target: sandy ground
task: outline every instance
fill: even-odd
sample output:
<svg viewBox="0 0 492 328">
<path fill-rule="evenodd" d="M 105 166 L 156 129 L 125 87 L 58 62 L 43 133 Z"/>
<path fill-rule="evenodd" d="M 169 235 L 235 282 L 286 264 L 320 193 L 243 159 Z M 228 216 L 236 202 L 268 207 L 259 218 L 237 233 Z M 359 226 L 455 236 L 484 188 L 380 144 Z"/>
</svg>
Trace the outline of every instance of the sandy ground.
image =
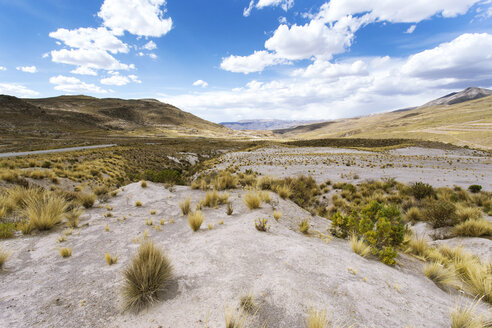
<svg viewBox="0 0 492 328">
<path fill-rule="evenodd" d="M 353 253 L 347 241 L 336 239 L 327 239 L 314 231 L 325 234 L 330 222 L 320 217 L 313 217 L 290 201 L 283 200 L 272 194 L 274 206 L 284 214 L 277 223 L 272 217 L 273 205 L 263 204 L 261 209 L 249 210 L 242 202 L 243 191 L 230 191 L 234 212 L 232 216 L 225 215 L 225 206 L 214 209 L 203 209 L 206 219 L 200 231 L 192 233 L 185 218 L 180 215 L 179 202 L 190 196 L 194 205 L 204 196 L 205 192 L 177 186 L 173 192 L 158 184 L 149 183 L 146 189 L 135 183 L 127 186 L 116 197 L 109 200 L 114 217 L 103 217 L 108 211 L 102 206 L 88 210 L 82 217 L 81 225 L 63 244 L 56 241 L 64 227 L 46 233 L 0 241 L 0 247 L 12 252 L 0 277 L 0 327 L 173 327 L 223 327 L 224 308 L 238 306 L 240 296 L 252 292 L 260 309 L 248 318 L 248 327 L 300 327 L 304 327 L 308 305 L 327 310 L 332 323 L 348 323 L 360 327 L 449 327 L 451 311 L 457 303 L 472 301 L 456 292 L 444 292 L 422 274 L 422 262 L 402 254 L 396 267 L 389 267 L 374 259 L 365 259 Z M 147 228 L 151 239 L 167 253 L 175 268 L 175 277 L 160 302 L 139 314 L 121 313 L 120 289 L 122 284 L 122 271 L 139 248 L 134 238 L 142 236 Z M 254 221 L 259 217 L 269 218 L 270 232 L 259 232 L 254 227 Z M 311 235 L 305 236 L 298 231 L 298 223 L 308 216 L 311 223 Z M 64 259 L 58 253 L 59 247 L 73 247 L 73 257 Z M 118 263 L 110 266 L 104 261 L 105 252 L 118 255 Z M 163 218 L 166 222 L 159 231 L 145 224 L 146 219 L 151 219 L 155 225 Z M 481 310 L 490 312 L 490 306 L 482 305 Z M 142 207 L 134 207 L 137 200 L 143 203 Z M 209 223 L 215 225 L 211 231 L 206 227 Z M 111 228 L 108 233 L 104 228 L 107 224 Z M 150 216 L 151 210 L 158 212 Z"/>
<path fill-rule="evenodd" d="M 231 166 L 238 166 L 240 171 L 251 169 L 265 175 L 270 175 L 280 177 L 295 176 L 303 174 L 313 176 L 319 184 L 327 180 L 355 182 L 359 180 L 390 178 L 394 178 L 398 181 L 408 183 L 419 181 L 426 182 L 436 187 L 457 185 L 466 188 L 472 184 L 481 184 L 484 190 L 492 191 L 492 158 L 487 153 L 464 149 L 454 150 L 429 149 L 425 148 L 411 147 L 383 152 L 373 152 L 334 148 L 320 147 L 285 147 L 275 146 L 255 150 L 248 152 L 236 152 L 223 155 L 217 169 L 223 169 Z"/>
</svg>

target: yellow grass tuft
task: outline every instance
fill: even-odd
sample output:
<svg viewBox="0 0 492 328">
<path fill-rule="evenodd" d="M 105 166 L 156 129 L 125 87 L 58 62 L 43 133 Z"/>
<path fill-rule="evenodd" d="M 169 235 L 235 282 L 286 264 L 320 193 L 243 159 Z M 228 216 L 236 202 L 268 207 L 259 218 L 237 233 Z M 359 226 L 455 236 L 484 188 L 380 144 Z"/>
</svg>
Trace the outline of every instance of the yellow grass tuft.
<svg viewBox="0 0 492 328">
<path fill-rule="evenodd" d="M 257 307 L 254 300 L 254 296 L 251 292 L 240 297 L 240 305 L 243 310 L 249 313 L 254 313 L 257 308 Z"/>
<path fill-rule="evenodd" d="M 369 255 L 371 250 L 371 246 L 366 243 L 363 239 L 358 239 L 357 235 L 352 235 L 350 238 L 350 245 L 353 251 L 357 254 L 364 258 L 368 255 Z"/>
<path fill-rule="evenodd" d="M 141 185 L 142 188 L 146 188 L 147 186 L 147 182 L 145 181 L 141 181 L 140 185 Z"/>
<path fill-rule="evenodd" d="M 248 193 L 244 196 L 243 200 L 245 204 L 250 210 L 260 208 L 261 204 L 261 199 L 258 193 L 254 192 L 246 192 Z"/>
<path fill-rule="evenodd" d="M 459 224 L 454 227 L 453 231 L 454 235 L 458 236 L 477 237 L 492 236 L 492 223 L 484 219 L 480 219 L 476 220 L 474 219 L 470 219 L 466 221 Z"/>
<path fill-rule="evenodd" d="M 242 310 L 238 312 L 237 312 L 233 309 L 226 309 L 225 312 L 224 316 L 225 324 L 225 328 L 244 328 L 247 317 L 246 316 Z"/>
<path fill-rule="evenodd" d="M 276 189 L 277 194 L 283 199 L 289 198 L 292 194 L 292 189 L 289 185 L 285 184 L 279 185 Z"/>
<path fill-rule="evenodd" d="M 72 228 L 74 228 L 78 227 L 79 223 L 79 219 L 80 215 L 84 212 L 82 210 L 77 208 L 73 208 L 72 210 L 66 213 L 67 225 Z"/>
<path fill-rule="evenodd" d="M 425 275 L 430 279 L 438 286 L 441 288 L 451 287 L 452 288 L 458 288 L 458 283 L 455 272 L 451 269 L 446 267 L 439 263 L 434 262 L 425 265 L 423 270 Z"/>
<path fill-rule="evenodd" d="M 108 253 L 105 254 L 105 259 L 109 266 L 110 265 L 116 264 L 118 259 L 118 255 L 116 255 L 113 257 Z"/>
<path fill-rule="evenodd" d="M 62 221 L 63 217 L 68 206 L 68 204 L 66 200 L 60 196 L 52 194 L 43 193 L 41 196 L 31 196 L 26 199 L 26 207 L 24 211 L 25 215 L 29 220 L 31 226 L 39 230 L 49 230 L 58 223 Z"/>
<path fill-rule="evenodd" d="M 180 208 L 183 215 L 188 215 L 190 213 L 191 207 L 191 201 L 190 197 L 187 197 L 184 201 L 180 202 Z"/>
<path fill-rule="evenodd" d="M 281 217 L 282 216 L 282 212 L 280 211 L 275 210 L 273 213 L 273 215 L 274 219 L 278 221 Z"/>
<path fill-rule="evenodd" d="M 85 208 L 89 208 L 93 207 L 97 197 L 94 193 L 79 193 L 78 195 L 78 199 L 81 205 Z"/>
<path fill-rule="evenodd" d="M 476 313 L 476 308 L 480 300 L 471 303 L 467 306 L 458 305 L 451 314 L 451 328 L 483 328 L 490 327 L 485 320 L 481 316 Z"/>
<path fill-rule="evenodd" d="M 70 248 L 68 248 L 65 247 L 60 249 L 60 255 L 64 258 L 70 257 L 72 254 L 72 250 L 71 246 Z"/>
<path fill-rule="evenodd" d="M 139 248 L 138 252 L 134 257 L 131 264 L 123 271 L 124 283 L 122 293 L 125 310 L 131 310 L 138 311 L 150 304 L 158 300 L 158 293 L 166 288 L 173 276 L 173 268 L 169 259 L 163 254 L 162 250 L 156 247 L 152 241 L 148 240 L 143 242 Z"/>
<path fill-rule="evenodd" d="M 303 219 L 299 225 L 299 229 L 301 233 L 306 234 L 310 233 L 309 232 L 310 227 L 309 220 L 307 219 Z"/>
<path fill-rule="evenodd" d="M 3 252 L 1 248 L 0 251 L 0 271 L 3 267 L 3 266 L 10 255 L 8 252 L 4 251 Z"/>
<path fill-rule="evenodd" d="M 328 320 L 326 312 L 326 310 L 322 310 L 322 311 L 316 309 L 312 307 L 310 307 L 308 311 L 308 315 L 306 325 L 307 328 L 327 328 L 328 324 Z"/>
<path fill-rule="evenodd" d="M 188 222 L 192 230 L 195 232 L 199 230 L 204 220 L 204 217 L 201 211 L 197 210 L 197 211 L 189 213 L 188 216 Z"/>
<path fill-rule="evenodd" d="M 409 252 L 412 254 L 417 255 L 415 256 L 425 257 L 426 253 L 426 252 L 429 247 L 427 240 L 424 236 L 420 236 L 422 237 L 413 238 L 413 237 L 408 241 L 408 245 L 407 252 Z"/>
<path fill-rule="evenodd" d="M 271 196 L 269 192 L 267 191 L 260 191 L 259 194 L 261 201 L 265 203 L 271 203 Z"/>
<path fill-rule="evenodd" d="M 136 201 L 135 206 L 137 207 L 141 207 L 143 205 L 141 201 Z"/>
</svg>

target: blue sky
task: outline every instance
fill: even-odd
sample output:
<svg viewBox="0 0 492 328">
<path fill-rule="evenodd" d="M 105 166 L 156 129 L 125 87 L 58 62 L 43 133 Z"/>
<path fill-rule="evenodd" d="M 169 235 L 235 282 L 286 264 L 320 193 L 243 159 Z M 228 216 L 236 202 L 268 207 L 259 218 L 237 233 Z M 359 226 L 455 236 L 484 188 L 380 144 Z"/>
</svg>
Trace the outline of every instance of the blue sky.
<svg viewBox="0 0 492 328">
<path fill-rule="evenodd" d="M 26 97 L 46 97 L 64 94 L 84 94 L 99 97 L 140 98 L 156 98 L 215 122 L 257 118 L 305 119 L 333 119 L 367 114 L 418 105 L 443 94 L 470 86 L 492 87 L 492 0 L 395 0 L 391 1 L 339 0 L 224 0 L 220 1 L 134 0 L 75 1 L 71 0 L 0 0 L 0 93 Z"/>
</svg>

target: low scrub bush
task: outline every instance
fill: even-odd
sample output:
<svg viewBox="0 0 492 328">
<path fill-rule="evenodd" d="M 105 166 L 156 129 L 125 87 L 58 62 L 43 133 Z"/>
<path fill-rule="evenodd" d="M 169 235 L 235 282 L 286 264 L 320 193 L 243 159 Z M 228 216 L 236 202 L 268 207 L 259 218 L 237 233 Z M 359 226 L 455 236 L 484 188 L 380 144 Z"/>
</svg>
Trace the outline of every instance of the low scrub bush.
<svg viewBox="0 0 492 328">
<path fill-rule="evenodd" d="M 266 232 L 268 231 L 270 227 L 268 224 L 268 220 L 265 218 L 260 218 L 255 221 L 255 226 L 256 230 L 264 232 Z"/>
<path fill-rule="evenodd" d="M 426 202 L 425 202 L 423 215 L 425 220 L 431 223 L 434 228 L 439 228 L 447 226 L 452 226 L 456 224 L 458 219 L 456 212 L 456 206 L 451 202 L 444 200 L 431 200 Z"/>
<path fill-rule="evenodd" d="M 435 192 L 432 186 L 426 183 L 421 182 L 417 182 L 413 184 L 412 184 L 409 189 L 411 195 L 415 197 L 416 199 L 420 200 L 425 198 L 434 196 Z"/>
<path fill-rule="evenodd" d="M 482 190 L 482 186 L 480 185 L 479 185 L 473 184 L 475 185 L 470 185 L 468 188 L 469 191 L 473 193 L 478 193 Z"/>
<path fill-rule="evenodd" d="M 178 185 L 184 185 L 185 182 L 182 176 L 182 172 L 177 169 L 165 169 L 160 171 L 146 170 L 140 175 L 142 179 L 153 182 L 162 183 L 168 183 Z"/>
<path fill-rule="evenodd" d="M 14 223 L 10 222 L 0 222 L 0 239 L 4 239 L 11 238 L 15 235 L 14 234 L 16 226 Z"/>
<path fill-rule="evenodd" d="M 158 300 L 158 293 L 166 288 L 172 278 L 173 272 L 173 268 L 169 259 L 163 254 L 162 250 L 156 247 L 153 242 L 149 240 L 145 240 L 140 246 L 137 253 L 133 258 L 131 264 L 123 271 L 124 283 L 122 293 L 124 304 L 124 309 L 127 310 L 139 311 L 148 305 Z"/>
<path fill-rule="evenodd" d="M 395 264 L 394 258 L 398 255 L 394 248 L 402 244 L 404 236 L 404 228 L 398 208 L 392 205 L 385 205 L 373 200 L 372 202 L 363 208 L 360 213 L 354 211 L 349 215 L 344 215 L 337 211 L 332 217 L 331 233 L 335 236 L 342 238 L 347 238 L 350 234 L 354 234 L 363 238 L 371 247 L 372 253 L 379 256 L 380 260 L 387 264 L 391 265 Z"/>
<path fill-rule="evenodd" d="M 198 210 L 194 212 L 190 212 L 188 215 L 188 222 L 192 230 L 195 232 L 199 230 L 204 220 L 204 217 L 201 211 Z"/>
</svg>

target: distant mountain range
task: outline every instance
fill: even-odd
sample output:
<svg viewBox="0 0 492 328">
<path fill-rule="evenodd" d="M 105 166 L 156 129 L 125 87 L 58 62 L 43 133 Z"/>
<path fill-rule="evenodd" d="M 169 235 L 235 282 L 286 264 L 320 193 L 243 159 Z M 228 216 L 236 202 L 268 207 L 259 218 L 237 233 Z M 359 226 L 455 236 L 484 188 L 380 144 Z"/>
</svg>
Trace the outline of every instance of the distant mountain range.
<svg viewBox="0 0 492 328">
<path fill-rule="evenodd" d="M 452 93 L 415 108 L 408 108 L 385 113 L 353 118 L 342 119 L 298 126 L 291 128 L 274 130 L 273 133 L 284 138 L 295 139 L 342 138 L 350 137 L 355 138 L 401 138 L 433 140 L 486 149 L 492 149 L 492 90 L 477 88 L 468 88 L 463 91 Z"/>
<path fill-rule="evenodd" d="M 312 120 L 287 120 L 265 119 L 257 119 L 253 120 L 243 120 L 235 122 L 224 122 L 218 123 L 228 128 L 235 130 L 272 130 L 288 128 L 306 124 L 315 123 L 320 121 Z"/>
</svg>

